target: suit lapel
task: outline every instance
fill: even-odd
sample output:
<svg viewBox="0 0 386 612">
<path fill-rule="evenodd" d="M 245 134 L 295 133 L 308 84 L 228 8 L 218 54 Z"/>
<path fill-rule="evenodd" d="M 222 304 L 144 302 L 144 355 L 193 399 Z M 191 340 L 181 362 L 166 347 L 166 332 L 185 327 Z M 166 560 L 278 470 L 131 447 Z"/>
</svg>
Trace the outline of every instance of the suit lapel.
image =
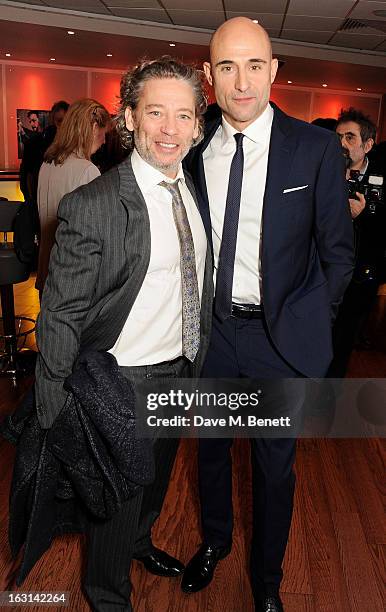
<svg viewBox="0 0 386 612">
<path fill-rule="evenodd" d="M 119 189 L 119 194 L 121 201 L 127 212 L 129 221 L 131 228 L 138 228 L 138 231 L 127 231 L 125 241 L 125 252 L 129 258 L 134 253 L 141 253 L 143 258 L 144 274 L 145 276 L 150 260 L 151 241 L 150 230 L 150 223 L 148 211 L 144 198 L 135 178 L 131 163 L 131 155 L 126 161 L 118 166 L 120 182 Z"/>
<path fill-rule="evenodd" d="M 296 146 L 296 139 L 292 137 L 293 133 L 289 119 L 276 105 L 272 104 L 274 111 L 274 116 L 272 126 L 268 162 L 267 174 L 263 205 L 263 214 L 262 218 L 263 226 L 263 257 L 271 239 L 274 239 L 275 232 L 280 226 L 280 210 L 283 200 L 283 191 L 288 185 L 288 178 L 290 174 Z"/>
<path fill-rule="evenodd" d="M 202 217 L 203 222 L 209 243 L 212 254 L 213 254 L 212 231 L 211 223 L 209 202 L 206 183 L 203 159 L 203 154 L 213 137 L 221 122 L 221 114 L 207 124 L 203 141 L 198 145 L 193 155 L 191 170 L 197 195 L 199 209 Z"/>
</svg>

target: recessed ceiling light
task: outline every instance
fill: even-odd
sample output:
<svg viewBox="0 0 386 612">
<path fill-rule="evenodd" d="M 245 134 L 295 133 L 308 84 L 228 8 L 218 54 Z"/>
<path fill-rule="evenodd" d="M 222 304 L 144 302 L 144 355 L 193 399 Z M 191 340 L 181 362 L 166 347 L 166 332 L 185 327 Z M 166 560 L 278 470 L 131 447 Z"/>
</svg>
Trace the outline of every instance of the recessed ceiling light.
<svg viewBox="0 0 386 612">
<path fill-rule="evenodd" d="M 290 80 L 287 81 L 288 84 L 292 84 L 292 81 Z"/>
<path fill-rule="evenodd" d="M 111 57 L 114 56 L 110 53 L 107 53 L 106 55 L 107 57 Z"/>
<path fill-rule="evenodd" d="M 70 31 L 70 30 L 66 32 L 70 35 L 74 35 L 76 33 L 74 31 Z"/>
<path fill-rule="evenodd" d="M 11 57 L 11 54 L 9 53 L 5 53 L 6 58 L 7 57 Z"/>
<path fill-rule="evenodd" d="M 176 46 L 175 43 L 169 43 L 170 48 L 171 47 L 175 47 Z"/>
<path fill-rule="evenodd" d="M 326 88 L 328 86 L 325 82 L 323 85 L 322 83 L 322 87 Z"/>
<path fill-rule="evenodd" d="M 56 58 L 52 57 L 51 56 L 50 61 L 56 61 Z"/>
<path fill-rule="evenodd" d="M 362 91 L 362 88 L 359 88 L 358 86 L 357 91 Z"/>
<path fill-rule="evenodd" d="M 251 20 L 254 21 L 252 22 L 258 24 L 259 23 L 257 19 L 253 19 L 255 20 Z"/>
</svg>

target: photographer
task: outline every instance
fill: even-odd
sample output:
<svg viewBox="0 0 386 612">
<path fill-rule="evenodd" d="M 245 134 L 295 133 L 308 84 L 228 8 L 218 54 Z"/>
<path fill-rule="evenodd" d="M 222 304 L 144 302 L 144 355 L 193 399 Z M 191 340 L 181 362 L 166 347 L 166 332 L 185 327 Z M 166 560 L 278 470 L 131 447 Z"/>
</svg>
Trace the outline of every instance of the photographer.
<svg viewBox="0 0 386 612">
<path fill-rule="evenodd" d="M 384 276 L 383 264 L 386 245 L 386 208 L 384 199 L 383 176 L 375 164 L 368 159 L 367 155 L 375 143 L 376 127 L 372 121 L 359 110 L 351 108 L 342 111 L 337 120 L 336 132 L 340 138 L 343 150 L 347 160 L 347 179 L 349 184 L 350 196 L 349 203 L 354 226 L 355 238 L 355 267 L 352 280 L 344 296 L 334 328 L 334 359 L 330 367 L 328 375 L 335 378 L 344 377 L 352 348 L 360 338 L 360 334 L 377 296 L 378 287 Z"/>
</svg>

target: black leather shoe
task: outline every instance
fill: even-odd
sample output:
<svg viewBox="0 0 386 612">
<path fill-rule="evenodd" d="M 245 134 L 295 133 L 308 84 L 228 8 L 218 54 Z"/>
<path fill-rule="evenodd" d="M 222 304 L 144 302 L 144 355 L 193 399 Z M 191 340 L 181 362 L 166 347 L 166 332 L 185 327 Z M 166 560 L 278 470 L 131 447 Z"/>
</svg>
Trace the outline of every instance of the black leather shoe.
<svg viewBox="0 0 386 612">
<path fill-rule="evenodd" d="M 255 607 L 255 612 L 284 612 L 284 610 L 280 597 L 276 596 L 270 596 L 256 602 Z"/>
<path fill-rule="evenodd" d="M 155 575 L 165 577 L 176 577 L 181 575 L 184 570 L 184 566 L 180 561 L 161 550 L 153 547 L 152 552 L 145 556 L 139 557 L 135 557 L 136 560 L 140 561 L 149 572 Z"/>
<path fill-rule="evenodd" d="M 225 558 L 231 552 L 231 546 L 223 547 L 215 547 L 205 544 L 203 544 L 187 565 L 182 579 L 181 588 L 185 593 L 193 593 L 199 591 L 207 586 L 211 581 L 218 561 Z"/>
</svg>

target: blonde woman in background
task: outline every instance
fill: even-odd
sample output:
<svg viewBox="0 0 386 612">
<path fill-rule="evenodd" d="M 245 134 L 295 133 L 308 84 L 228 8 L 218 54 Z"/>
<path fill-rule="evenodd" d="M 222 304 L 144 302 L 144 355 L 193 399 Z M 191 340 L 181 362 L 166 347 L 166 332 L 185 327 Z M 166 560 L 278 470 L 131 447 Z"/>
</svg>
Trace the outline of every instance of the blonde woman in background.
<svg viewBox="0 0 386 612">
<path fill-rule="evenodd" d="M 50 253 L 55 241 L 55 234 L 57 227 L 57 212 L 60 201 L 64 196 L 80 186 L 88 183 L 100 175 L 100 171 L 90 160 L 91 156 L 98 150 L 105 141 L 105 134 L 110 122 L 110 116 L 105 107 L 93 99 L 82 99 L 73 103 L 69 108 L 52 144 L 47 150 L 39 173 L 38 188 L 38 205 L 41 231 L 37 277 L 35 286 L 38 290 L 41 298 L 48 271 Z"/>
</svg>

